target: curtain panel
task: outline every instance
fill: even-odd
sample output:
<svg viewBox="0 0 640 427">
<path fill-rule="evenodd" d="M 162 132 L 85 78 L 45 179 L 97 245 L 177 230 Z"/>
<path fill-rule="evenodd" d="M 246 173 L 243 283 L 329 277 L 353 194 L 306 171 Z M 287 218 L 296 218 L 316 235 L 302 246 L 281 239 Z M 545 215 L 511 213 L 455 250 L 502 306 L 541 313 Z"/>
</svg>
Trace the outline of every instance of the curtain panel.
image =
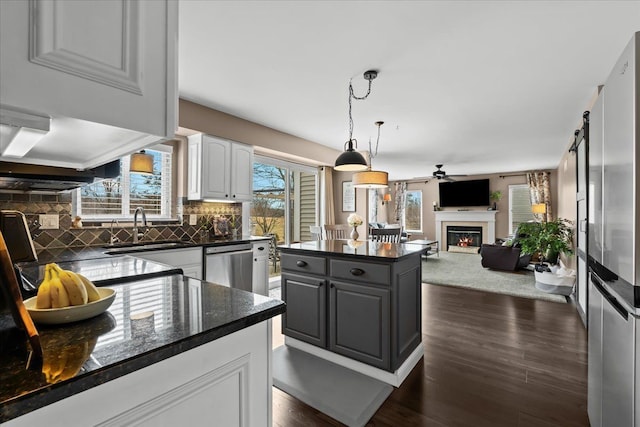
<svg viewBox="0 0 640 427">
<path fill-rule="evenodd" d="M 536 204 L 545 204 L 546 208 L 546 214 L 540 214 L 534 213 L 533 215 L 537 221 L 551 221 L 552 219 L 550 180 L 550 172 L 531 172 L 526 174 L 530 192 L 530 198 L 532 206 Z"/>
<path fill-rule="evenodd" d="M 333 185 L 333 168 L 328 166 L 320 167 L 319 174 L 321 177 L 321 194 L 323 195 L 321 213 L 320 224 L 335 224 L 335 207 Z"/>
<path fill-rule="evenodd" d="M 405 217 L 404 213 L 406 201 L 407 182 L 395 182 L 394 185 L 395 195 L 394 208 L 395 218 L 398 224 L 404 229 L 405 225 Z"/>
</svg>

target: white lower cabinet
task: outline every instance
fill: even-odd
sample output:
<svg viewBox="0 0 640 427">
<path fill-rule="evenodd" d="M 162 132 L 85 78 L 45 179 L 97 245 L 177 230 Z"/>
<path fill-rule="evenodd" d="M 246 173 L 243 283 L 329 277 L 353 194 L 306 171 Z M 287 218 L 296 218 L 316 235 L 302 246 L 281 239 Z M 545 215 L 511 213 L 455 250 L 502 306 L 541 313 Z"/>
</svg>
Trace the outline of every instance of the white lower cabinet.
<svg viewBox="0 0 640 427">
<path fill-rule="evenodd" d="M 152 251 L 140 251 L 130 255 L 146 260 L 158 262 L 182 269 L 185 276 L 202 279 L 202 247 L 195 247 L 193 248 L 187 248 Z"/>
<path fill-rule="evenodd" d="M 40 425 L 51 427 L 77 425 L 109 427 L 116 426 L 175 426 L 179 425 L 232 427 L 239 426 L 271 426 L 272 418 L 271 343 L 271 320 L 267 320 L 216 340 L 44 407 L 3 424 L 7 427 L 22 427 Z"/>
<path fill-rule="evenodd" d="M 252 292 L 267 296 L 268 296 L 269 292 L 269 241 L 261 241 L 252 243 L 253 257 L 252 286 Z"/>
</svg>

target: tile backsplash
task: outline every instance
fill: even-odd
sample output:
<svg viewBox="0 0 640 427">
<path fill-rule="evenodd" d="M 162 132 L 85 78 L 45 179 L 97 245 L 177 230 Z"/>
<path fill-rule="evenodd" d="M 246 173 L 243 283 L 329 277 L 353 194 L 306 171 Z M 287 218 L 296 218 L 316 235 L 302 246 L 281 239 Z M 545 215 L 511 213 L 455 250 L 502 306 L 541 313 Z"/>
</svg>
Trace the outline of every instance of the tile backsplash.
<svg viewBox="0 0 640 427">
<path fill-rule="evenodd" d="M 59 229 L 40 229 L 32 234 L 36 250 L 69 247 L 104 246 L 110 242 L 110 226 L 103 227 L 101 222 L 95 222 L 82 219 L 82 228 L 73 228 L 72 199 L 71 193 L 64 192 L 53 194 L 13 193 L 0 193 L 0 210 L 16 210 L 24 213 L 30 225 L 39 219 L 40 214 L 58 215 Z M 242 205 L 238 203 L 234 204 L 196 201 L 189 201 L 185 198 L 177 201 L 177 219 L 173 221 L 148 221 L 153 222 L 143 240 L 193 240 L 197 241 L 214 236 L 214 234 L 231 234 L 233 229 L 240 231 L 242 227 L 241 219 Z M 123 225 L 114 225 L 114 234 L 122 242 L 132 242 L 132 226 L 129 222 Z M 189 225 L 189 215 L 197 215 L 197 225 Z M 211 233 L 201 231 L 206 227 L 211 228 Z"/>
</svg>

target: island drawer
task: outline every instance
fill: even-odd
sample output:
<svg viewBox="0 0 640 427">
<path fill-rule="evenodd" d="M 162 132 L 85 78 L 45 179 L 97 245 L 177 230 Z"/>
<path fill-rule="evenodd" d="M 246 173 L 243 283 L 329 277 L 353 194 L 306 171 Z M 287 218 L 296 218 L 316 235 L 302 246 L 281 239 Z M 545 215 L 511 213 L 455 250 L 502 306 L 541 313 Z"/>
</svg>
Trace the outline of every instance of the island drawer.
<svg viewBox="0 0 640 427">
<path fill-rule="evenodd" d="M 320 257 L 292 254 L 281 254 L 281 268 L 284 270 L 307 273 L 325 275 L 326 273 L 326 260 L 324 257 Z"/>
<path fill-rule="evenodd" d="M 330 277 L 360 281 L 388 286 L 391 282 L 390 272 L 391 272 L 389 264 L 383 264 L 367 262 L 357 262 L 345 260 L 330 259 Z"/>
</svg>

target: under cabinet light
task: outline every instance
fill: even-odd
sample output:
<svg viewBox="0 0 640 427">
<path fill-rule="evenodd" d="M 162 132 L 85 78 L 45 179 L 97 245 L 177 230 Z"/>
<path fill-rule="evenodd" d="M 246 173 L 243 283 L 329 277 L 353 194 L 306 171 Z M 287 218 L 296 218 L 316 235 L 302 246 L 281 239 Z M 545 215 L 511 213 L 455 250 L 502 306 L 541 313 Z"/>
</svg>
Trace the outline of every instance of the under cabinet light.
<svg viewBox="0 0 640 427">
<path fill-rule="evenodd" d="M 3 140 L 1 146 L 3 147 L 1 155 L 4 157 L 11 157 L 22 158 L 36 145 L 39 140 L 47 134 L 47 131 L 22 127 L 23 128 L 14 128 L 7 133 L 14 135 L 6 141 Z M 12 126 L 4 125 L 0 125 L 4 128 L 13 128 Z"/>
<path fill-rule="evenodd" d="M 49 132 L 51 119 L 47 116 L 38 115 L 15 109 L 2 106 L 0 109 L 0 155 L 4 157 L 11 157 L 20 158 L 25 156 L 38 142 L 43 137 Z"/>
</svg>

